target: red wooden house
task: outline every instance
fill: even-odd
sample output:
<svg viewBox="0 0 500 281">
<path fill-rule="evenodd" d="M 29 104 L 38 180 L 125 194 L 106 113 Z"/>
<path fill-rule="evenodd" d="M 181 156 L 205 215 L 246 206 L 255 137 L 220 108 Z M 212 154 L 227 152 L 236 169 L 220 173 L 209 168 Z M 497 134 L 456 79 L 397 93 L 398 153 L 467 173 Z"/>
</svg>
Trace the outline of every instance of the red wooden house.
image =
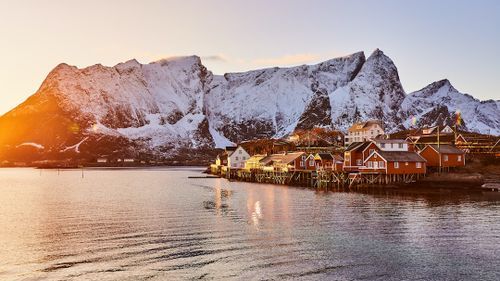
<svg viewBox="0 0 500 281">
<path fill-rule="evenodd" d="M 358 171 L 360 167 L 364 166 L 363 152 L 365 148 L 366 148 L 373 143 L 370 142 L 357 142 L 353 143 L 347 147 L 344 153 L 344 160 L 343 169 L 348 172 L 351 171 Z"/>
<path fill-rule="evenodd" d="M 427 160 L 427 167 L 458 167 L 465 166 L 465 152 L 453 146 L 444 144 L 439 145 L 431 144 L 432 145 L 427 145 L 419 152 L 420 156 L 421 156 Z"/>
<path fill-rule="evenodd" d="M 375 151 L 364 160 L 365 167 L 360 168 L 360 172 L 365 173 L 375 173 L 391 175 L 404 174 L 426 174 L 426 160 L 417 153 L 408 151 Z"/>
<path fill-rule="evenodd" d="M 343 158 L 339 155 L 333 155 L 329 153 L 318 153 L 314 156 L 316 164 L 316 168 L 317 170 L 321 169 L 337 171 L 342 171 L 343 167 Z"/>
</svg>

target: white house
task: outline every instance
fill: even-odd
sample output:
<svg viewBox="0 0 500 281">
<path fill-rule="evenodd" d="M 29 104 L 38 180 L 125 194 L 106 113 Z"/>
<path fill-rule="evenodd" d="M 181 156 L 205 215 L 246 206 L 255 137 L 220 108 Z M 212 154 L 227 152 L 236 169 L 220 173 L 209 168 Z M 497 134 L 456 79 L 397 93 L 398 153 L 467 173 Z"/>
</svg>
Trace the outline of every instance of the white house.
<svg viewBox="0 0 500 281">
<path fill-rule="evenodd" d="M 406 140 L 400 139 L 374 139 L 373 141 L 381 151 L 409 151 L 408 143 Z"/>
<path fill-rule="evenodd" d="M 228 155 L 227 164 L 229 168 L 236 169 L 242 169 L 245 167 L 245 163 L 250 157 L 250 156 L 243 147 L 239 146 L 235 150 Z"/>
<path fill-rule="evenodd" d="M 352 143 L 357 142 L 361 142 L 368 141 L 376 137 L 385 133 L 382 127 L 382 123 L 377 120 L 369 120 L 371 121 L 356 123 L 348 129 L 348 133 L 345 137 L 345 145 L 348 146 Z"/>
</svg>

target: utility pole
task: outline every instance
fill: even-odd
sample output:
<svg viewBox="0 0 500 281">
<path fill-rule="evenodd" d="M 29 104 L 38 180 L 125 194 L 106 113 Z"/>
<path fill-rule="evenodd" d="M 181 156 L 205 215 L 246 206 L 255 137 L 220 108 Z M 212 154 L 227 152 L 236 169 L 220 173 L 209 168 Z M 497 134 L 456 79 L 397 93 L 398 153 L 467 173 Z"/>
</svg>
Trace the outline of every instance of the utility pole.
<svg viewBox="0 0 500 281">
<path fill-rule="evenodd" d="M 439 172 L 441 172 L 442 160 L 442 156 L 440 150 L 440 129 L 438 124 L 437 129 L 437 144 L 439 160 Z"/>
</svg>

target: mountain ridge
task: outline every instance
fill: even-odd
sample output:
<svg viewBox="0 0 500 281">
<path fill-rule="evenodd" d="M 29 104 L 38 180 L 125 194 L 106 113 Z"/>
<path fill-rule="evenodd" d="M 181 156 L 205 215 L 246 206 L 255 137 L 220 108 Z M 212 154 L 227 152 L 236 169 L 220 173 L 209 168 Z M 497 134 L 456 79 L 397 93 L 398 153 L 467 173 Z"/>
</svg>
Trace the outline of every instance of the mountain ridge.
<svg viewBox="0 0 500 281">
<path fill-rule="evenodd" d="M 456 90 L 447 79 L 436 81 L 417 91 L 407 94 L 402 87 L 396 64 L 377 48 L 367 59 L 362 51 L 316 64 L 282 68 L 276 67 L 219 75 L 215 75 L 204 66 L 199 56 L 174 57 L 143 64 L 134 59 L 110 67 L 99 64 L 81 68 L 61 63 L 50 72 L 35 94 L 13 109 L 0 117 L 0 130 L 11 132 L 0 136 L 0 160 L 16 154 L 17 146 L 23 143 L 41 144 L 35 150 L 40 157 L 70 158 L 79 157 L 94 157 L 105 154 L 136 155 L 143 153 L 169 158 L 174 158 L 190 151 L 206 151 L 248 139 L 267 137 L 283 137 L 298 129 L 308 129 L 316 126 L 327 127 L 344 131 L 356 120 L 377 119 L 383 120 L 389 132 L 407 128 L 411 125 L 411 118 L 416 117 L 420 125 L 450 124 L 459 110 L 464 121 L 464 129 L 500 135 L 499 101 L 492 100 L 482 101 Z M 83 141 L 78 152 L 67 153 L 65 149 Z"/>
</svg>

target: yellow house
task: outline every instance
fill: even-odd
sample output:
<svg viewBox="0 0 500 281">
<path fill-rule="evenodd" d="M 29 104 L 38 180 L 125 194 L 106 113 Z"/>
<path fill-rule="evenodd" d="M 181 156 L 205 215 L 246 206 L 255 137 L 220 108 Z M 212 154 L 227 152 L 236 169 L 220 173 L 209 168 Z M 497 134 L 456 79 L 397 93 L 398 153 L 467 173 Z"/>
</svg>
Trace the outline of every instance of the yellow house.
<svg viewBox="0 0 500 281">
<path fill-rule="evenodd" d="M 267 156 L 263 154 L 258 154 L 251 156 L 245 163 L 245 169 L 248 170 L 260 168 L 260 160 Z"/>
</svg>

